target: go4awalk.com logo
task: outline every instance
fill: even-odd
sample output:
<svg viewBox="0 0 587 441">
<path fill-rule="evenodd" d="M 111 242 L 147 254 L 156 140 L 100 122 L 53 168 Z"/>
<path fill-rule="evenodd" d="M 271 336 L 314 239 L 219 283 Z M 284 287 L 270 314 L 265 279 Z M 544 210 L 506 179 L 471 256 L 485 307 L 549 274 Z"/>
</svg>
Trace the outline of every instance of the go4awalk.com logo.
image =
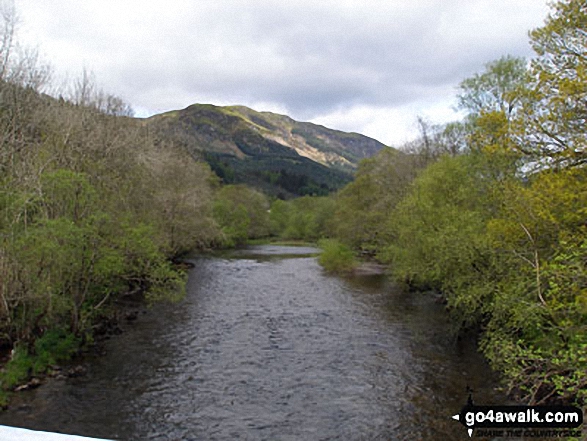
<svg viewBox="0 0 587 441">
<path fill-rule="evenodd" d="M 465 426 L 470 437 L 472 437 L 474 432 L 476 436 L 501 437 L 557 438 L 580 437 L 583 420 L 583 413 L 580 408 L 569 406 L 478 406 L 473 404 L 470 397 L 468 404 L 463 407 L 460 413 L 451 417 Z"/>
</svg>

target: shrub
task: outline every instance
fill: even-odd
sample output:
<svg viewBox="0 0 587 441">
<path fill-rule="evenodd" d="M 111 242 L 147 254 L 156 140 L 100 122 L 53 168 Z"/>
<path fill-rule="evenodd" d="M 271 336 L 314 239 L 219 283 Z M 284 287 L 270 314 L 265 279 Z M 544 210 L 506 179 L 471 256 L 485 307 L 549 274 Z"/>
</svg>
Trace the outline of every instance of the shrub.
<svg viewBox="0 0 587 441">
<path fill-rule="evenodd" d="M 318 246 L 324 250 L 318 258 L 318 262 L 326 271 L 339 273 L 351 271 L 356 265 L 355 257 L 353 251 L 347 246 L 335 239 L 323 239 L 318 242 Z"/>
</svg>

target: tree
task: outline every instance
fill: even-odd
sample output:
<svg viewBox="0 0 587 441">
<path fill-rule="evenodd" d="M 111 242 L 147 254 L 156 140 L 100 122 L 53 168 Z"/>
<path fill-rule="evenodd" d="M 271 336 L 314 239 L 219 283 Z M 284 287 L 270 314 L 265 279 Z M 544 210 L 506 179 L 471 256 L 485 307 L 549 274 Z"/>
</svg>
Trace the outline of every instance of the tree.
<svg viewBox="0 0 587 441">
<path fill-rule="evenodd" d="M 274 236 L 282 237 L 288 226 L 291 215 L 291 204 L 288 202 L 280 199 L 276 199 L 271 205 L 270 212 L 270 233 Z"/>
<path fill-rule="evenodd" d="M 505 56 L 486 64 L 484 71 L 462 81 L 460 85 L 460 91 L 457 97 L 460 108 L 469 112 L 461 126 L 462 133 L 466 140 L 465 144 L 470 151 L 492 155 L 494 164 L 493 173 L 497 176 L 504 172 L 511 173 L 521 168 L 523 164 L 520 160 L 520 156 L 514 144 L 514 140 L 517 134 L 514 122 L 520 111 L 528 82 L 528 71 L 525 59 L 509 56 Z"/>
<path fill-rule="evenodd" d="M 460 85 L 460 92 L 457 96 L 459 107 L 474 115 L 479 115 L 483 112 L 502 112 L 508 120 L 515 112 L 519 105 L 519 87 L 525 83 L 525 79 L 527 72 L 526 61 L 522 58 L 506 56 L 485 65 L 485 72 L 473 76 L 462 81 Z"/>
<path fill-rule="evenodd" d="M 9 2 L 3 1 L 0 5 L 0 80 L 6 81 L 9 74 L 15 41 L 15 36 L 18 19 L 13 1 Z"/>
<path fill-rule="evenodd" d="M 266 197 L 262 194 L 243 185 L 228 185 L 219 189 L 216 195 L 213 207 L 213 214 L 214 218 L 220 227 L 223 235 L 222 245 L 227 246 L 232 246 L 245 243 L 248 238 L 256 238 L 268 236 L 270 232 L 269 205 Z"/>
<path fill-rule="evenodd" d="M 489 249 L 484 232 L 487 213 L 486 206 L 491 201 L 482 196 L 489 185 L 485 180 L 479 158 L 470 154 L 454 157 L 444 157 L 424 170 L 416 179 L 407 194 L 396 207 L 389 219 L 388 226 L 394 233 L 393 239 L 380 254 L 389 264 L 396 277 L 417 286 L 442 290 L 459 325 L 476 323 L 482 313 L 492 289 L 485 279 L 490 274 Z"/>
<path fill-rule="evenodd" d="M 168 254 L 175 257 L 187 252 L 210 247 L 219 237 L 220 231 L 213 217 L 213 210 L 215 177 L 207 165 L 195 162 L 187 152 L 179 150 L 172 145 L 163 145 L 149 149 L 144 147 L 143 160 L 149 172 L 145 186 L 150 189 L 152 199 L 145 200 L 144 195 L 137 196 L 147 204 L 140 209 L 145 211 L 145 217 L 152 220 L 160 234 L 161 244 Z M 157 210 L 153 211 L 152 203 L 157 206 Z"/>
<path fill-rule="evenodd" d="M 415 149 L 411 152 L 407 153 L 393 149 L 383 149 L 373 158 L 362 160 L 355 175 L 355 180 L 342 189 L 335 197 L 336 207 L 332 223 L 335 236 L 351 247 L 371 253 L 376 253 L 390 239 L 385 236 L 388 232 L 386 228 L 386 221 L 391 214 L 395 206 L 405 194 L 409 185 L 418 173 L 431 159 L 427 153 L 420 155 L 419 150 Z"/>
<path fill-rule="evenodd" d="M 61 357 L 70 355 L 91 334 L 98 317 L 107 314 L 116 299 L 129 293 L 142 293 L 148 301 L 174 300 L 180 298 L 186 285 L 183 271 L 172 264 L 171 259 L 187 249 L 205 247 L 217 240 L 220 233 L 212 212 L 216 184 L 208 167 L 195 161 L 175 144 L 156 143 L 140 121 L 130 119 L 131 109 L 123 101 L 100 91 L 86 72 L 79 81 L 70 100 L 53 98 L 43 92 L 48 71 L 39 65 L 35 52 L 21 51 L 15 40 L 16 15 L 11 2 L 7 8 L 0 7 L 0 346 L 13 346 L 15 353 L 12 365 L 19 375 L 10 372 L 10 366 L 0 372 L 0 405 L 6 404 L 2 388 L 11 388 L 31 371 L 41 372 Z M 246 234 L 261 234 L 267 207 L 263 196 L 247 194 L 240 200 L 256 212 L 246 213 L 247 220 L 255 226 Z"/>
<path fill-rule="evenodd" d="M 531 79 L 524 96 L 523 112 L 517 122 L 517 130 L 519 134 L 516 145 L 519 150 L 542 166 L 546 164 L 564 167 L 584 164 L 587 160 L 585 126 L 587 119 L 587 8 L 583 0 L 564 0 L 555 2 L 544 26 L 531 32 L 532 45 L 537 54 L 531 65 Z"/>
<path fill-rule="evenodd" d="M 483 340 L 484 351 L 495 368 L 504 372 L 512 390 L 535 404 L 554 399 L 566 401 L 587 399 L 584 389 L 587 379 L 587 361 L 584 356 L 587 345 L 587 297 L 587 270 L 584 252 L 587 234 L 584 223 L 587 204 L 587 175 L 582 168 L 544 170 L 529 177 L 527 182 L 510 182 L 505 190 L 498 210 L 487 224 L 487 234 L 501 269 L 494 279 L 499 293 L 494 302 Z"/>
<path fill-rule="evenodd" d="M 284 203 L 286 208 L 279 204 L 275 203 L 277 211 L 274 215 L 272 206 L 271 217 L 277 221 L 285 215 L 287 218 L 284 224 L 284 228 L 279 235 L 286 239 L 295 239 L 311 241 L 315 241 L 321 238 L 329 236 L 330 230 L 330 221 L 333 213 L 336 208 L 336 204 L 332 198 L 326 197 L 318 197 L 304 196 Z"/>
</svg>

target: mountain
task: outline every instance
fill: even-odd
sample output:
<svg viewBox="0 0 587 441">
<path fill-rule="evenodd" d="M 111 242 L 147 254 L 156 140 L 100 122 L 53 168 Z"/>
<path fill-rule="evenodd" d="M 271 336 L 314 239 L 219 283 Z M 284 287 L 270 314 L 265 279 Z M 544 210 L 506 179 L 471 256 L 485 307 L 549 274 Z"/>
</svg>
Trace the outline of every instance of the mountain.
<svg viewBox="0 0 587 441">
<path fill-rule="evenodd" d="M 361 159 L 373 156 L 385 146 L 374 139 L 355 133 L 342 132 L 311 123 L 296 121 L 287 116 L 268 112 L 259 112 L 243 106 L 222 107 L 196 103 L 184 109 L 152 116 L 144 121 L 162 139 L 170 139 L 182 145 L 195 157 L 205 159 L 216 173 L 227 183 L 246 183 L 273 195 L 284 198 L 307 194 L 326 194 L 343 186 L 352 179 L 352 173 Z"/>
</svg>

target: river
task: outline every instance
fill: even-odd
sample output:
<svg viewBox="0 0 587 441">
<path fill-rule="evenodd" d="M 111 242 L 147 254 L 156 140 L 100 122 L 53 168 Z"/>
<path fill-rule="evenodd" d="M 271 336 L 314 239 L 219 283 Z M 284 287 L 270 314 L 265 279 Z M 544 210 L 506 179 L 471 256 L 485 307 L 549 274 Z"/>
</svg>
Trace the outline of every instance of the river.
<svg viewBox="0 0 587 441">
<path fill-rule="evenodd" d="M 88 373 L 80 377 L 51 381 L 37 389 L 16 394 L 13 407 L 0 414 L 0 424 L 110 439 L 131 440 L 375 440 L 468 439 L 464 427 L 450 418 L 464 406 L 469 385 L 478 404 L 504 404 L 502 395 L 495 391 L 496 381 L 471 341 L 458 342 L 449 336 L 447 314 L 432 296 L 406 292 L 392 285 L 384 276 L 341 277 L 325 274 L 312 255 L 316 249 L 264 245 L 233 252 L 193 258 L 185 300 L 178 304 L 158 305 L 131 324 L 126 332 L 108 341 L 106 355 L 87 361 Z"/>
</svg>

